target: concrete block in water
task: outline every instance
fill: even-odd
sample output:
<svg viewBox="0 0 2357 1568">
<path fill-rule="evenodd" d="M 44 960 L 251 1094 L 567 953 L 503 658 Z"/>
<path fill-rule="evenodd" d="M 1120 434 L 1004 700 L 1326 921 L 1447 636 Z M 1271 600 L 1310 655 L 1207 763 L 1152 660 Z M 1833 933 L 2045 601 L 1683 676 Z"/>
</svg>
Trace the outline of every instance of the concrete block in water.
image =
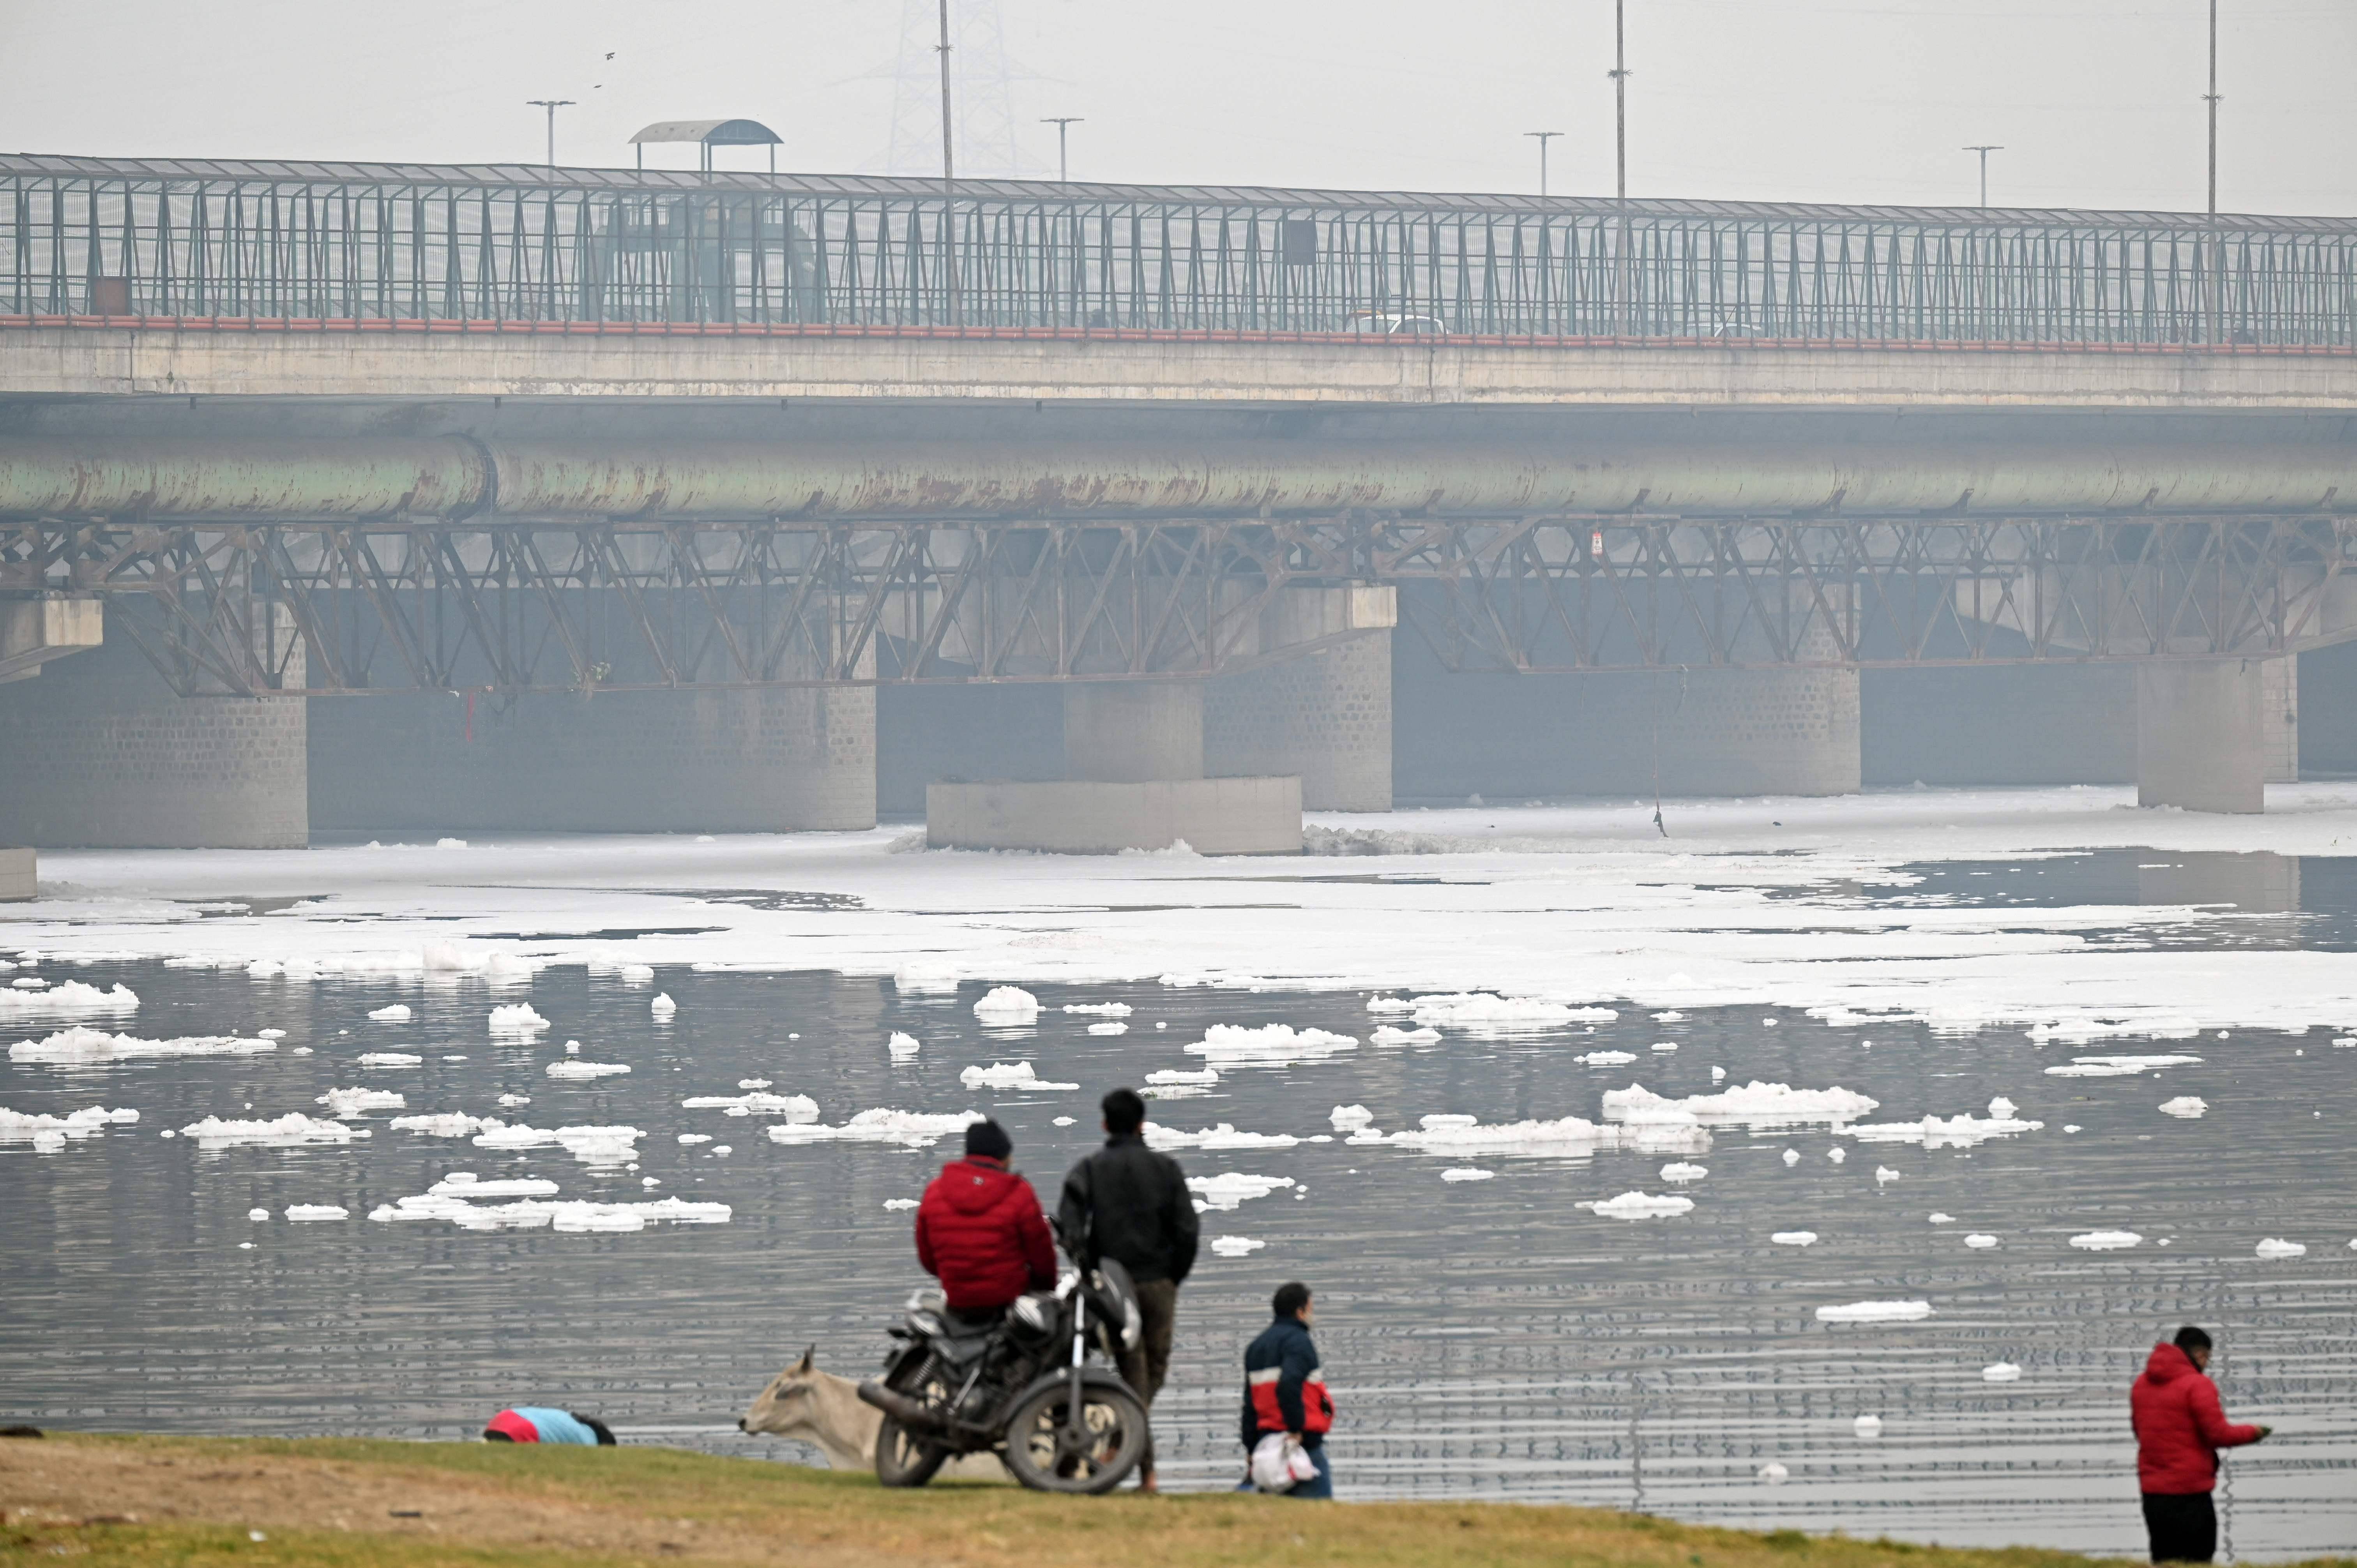
<svg viewBox="0 0 2357 1568">
<path fill-rule="evenodd" d="M 31 901 L 37 895 L 37 852 L 29 847 L 0 847 L 0 902 Z"/>
<path fill-rule="evenodd" d="M 1300 779 L 1289 777 L 1173 779 L 1129 782 L 1076 780 L 987 783 L 935 783 L 927 789 L 927 837 L 931 847 L 1106 854 L 1126 849 L 1163 849 L 1181 841 L 1203 854 L 1298 854 L 1302 846 Z"/>
</svg>

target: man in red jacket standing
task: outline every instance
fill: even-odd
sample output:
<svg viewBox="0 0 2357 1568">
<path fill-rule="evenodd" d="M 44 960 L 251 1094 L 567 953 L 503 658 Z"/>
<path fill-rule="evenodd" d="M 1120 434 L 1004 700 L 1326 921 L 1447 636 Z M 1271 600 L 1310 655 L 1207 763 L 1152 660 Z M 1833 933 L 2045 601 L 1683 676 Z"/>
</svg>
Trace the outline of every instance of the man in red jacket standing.
<svg viewBox="0 0 2357 1568">
<path fill-rule="evenodd" d="M 1057 1274 L 1055 1250 L 1037 1195 L 1028 1180 L 1006 1167 L 1012 1141 L 996 1121 L 982 1121 L 965 1128 L 965 1159 L 946 1165 L 924 1194 L 916 1215 L 915 1240 L 920 1265 L 941 1281 L 949 1309 L 968 1319 L 993 1319 L 1027 1291 L 1052 1289 Z"/>
<path fill-rule="evenodd" d="M 2220 1449 L 2255 1443 L 2270 1434 L 2269 1426 L 2235 1424 L 2225 1421 L 2217 1390 L 2206 1374 L 2213 1342 L 2202 1329 L 2186 1326 L 2170 1343 L 2158 1344 L 2131 1389 L 2132 1425 L 2138 1442 L 2138 1475 L 2153 1563 L 2210 1563 L 2215 1552 L 2217 1528 L 2212 1496 Z"/>
</svg>

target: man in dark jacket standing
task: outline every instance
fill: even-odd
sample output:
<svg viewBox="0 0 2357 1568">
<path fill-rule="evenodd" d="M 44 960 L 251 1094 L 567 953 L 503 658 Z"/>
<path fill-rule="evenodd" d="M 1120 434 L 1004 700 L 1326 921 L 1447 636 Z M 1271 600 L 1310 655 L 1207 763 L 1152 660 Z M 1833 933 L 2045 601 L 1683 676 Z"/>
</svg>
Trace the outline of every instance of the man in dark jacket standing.
<svg viewBox="0 0 2357 1568">
<path fill-rule="evenodd" d="M 991 1317 L 1028 1291 L 1052 1289 L 1057 1276 L 1055 1250 L 1036 1193 L 1028 1180 L 1006 1167 L 1012 1141 L 996 1122 L 985 1120 L 965 1128 L 966 1158 L 946 1165 L 924 1193 L 916 1215 L 915 1238 L 920 1263 L 941 1281 L 948 1307 L 964 1317 Z"/>
<path fill-rule="evenodd" d="M 1172 1346 L 1177 1291 L 1193 1267 L 1199 1245 L 1200 1225 L 1181 1169 L 1174 1159 L 1148 1149 L 1142 1137 L 1146 1103 L 1135 1090 L 1122 1087 L 1106 1094 L 1101 1103 L 1106 1145 L 1076 1165 L 1065 1178 L 1057 1220 L 1067 1247 L 1084 1269 L 1108 1257 L 1123 1264 L 1136 1285 L 1143 1324 L 1139 1345 L 1120 1357 L 1121 1374 L 1149 1408 L 1166 1378 Z M 1142 1490 L 1157 1490 L 1151 1439 L 1139 1471 Z"/>
<path fill-rule="evenodd" d="M 2215 1552 L 2217 1527 L 2212 1495 L 2217 1470 L 2217 1450 L 2258 1442 L 2272 1431 L 2269 1426 L 2235 1424 L 2226 1422 L 2217 1390 L 2206 1374 L 2213 1342 L 2199 1327 L 2185 1326 L 2168 1343 L 2157 1345 L 2131 1389 L 2132 1425 L 2138 1443 L 2138 1476 L 2153 1563 L 2211 1563 Z"/>
<path fill-rule="evenodd" d="M 1330 1464 L 1323 1450 L 1323 1438 L 1332 1426 L 1333 1406 L 1324 1382 L 1320 1359 L 1310 1336 L 1315 1312 L 1310 1290 L 1297 1281 L 1279 1287 L 1273 1300 L 1274 1322 L 1247 1348 L 1244 1359 L 1246 1384 L 1242 1420 L 1242 1438 L 1249 1457 L 1263 1439 L 1275 1433 L 1284 1433 L 1297 1441 L 1317 1465 L 1317 1479 L 1297 1482 L 1284 1496 L 1308 1499 L 1329 1499 L 1333 1497 Z"/>
</svg>

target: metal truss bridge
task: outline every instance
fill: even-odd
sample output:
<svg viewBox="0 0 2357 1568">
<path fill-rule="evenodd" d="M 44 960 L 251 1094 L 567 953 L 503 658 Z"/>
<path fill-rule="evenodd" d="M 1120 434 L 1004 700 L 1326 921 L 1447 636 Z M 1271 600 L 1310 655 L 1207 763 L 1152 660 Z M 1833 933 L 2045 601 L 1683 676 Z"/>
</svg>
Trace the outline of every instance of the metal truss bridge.
<svg viewBox="0 0 2357 1568">
<path fill-rule="evenodd" d="M 179 693 L 253 696 L 467 689 L 502 693 L 1203 678 L 1319 650 L 1398 618 L 1451 669 L 1564 671 L 1777 665 L 1891 665 L 2275 657 L 2357 635 L 2357 520 L 2334 516 L 1827 520 L 1577 516 L 1420 520 L 1361 513 L 1297 520 L 1180 519 L 1028 522 L 852 521 L 156 523 L 130 521 L 0 522 L 0 594 L 132 597 L 158 610 L 120 621 Z"/>
<path fill-rule="evenodd" d="M 2246 348 L 2333 352 L 2357 349 L 2357 220 L 2164 213 L 1866 207 L 981 181 L 554 168 L 0 156 L 0 327 L 77 322 L 262 330 L 516 330 L 794 334 L 1262 334 L 1578 343 L 1607 341 Z"/>
</svg>

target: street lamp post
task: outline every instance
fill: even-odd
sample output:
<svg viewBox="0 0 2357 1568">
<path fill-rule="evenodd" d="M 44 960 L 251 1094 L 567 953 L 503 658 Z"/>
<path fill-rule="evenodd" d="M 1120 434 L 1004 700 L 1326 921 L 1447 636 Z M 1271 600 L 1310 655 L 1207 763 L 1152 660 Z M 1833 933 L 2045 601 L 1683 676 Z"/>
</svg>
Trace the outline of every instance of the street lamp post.
<svg viewBox="0 0 2357 1568">
<path fill-rule="evenodd" d="M 1985 209 L 1988 204 L 1987 177 L 1987 156 L 1992 152 L 2004 149 L 2001 145 L 1973 145 L 1961 149 L 1976 153 L 1979 157 L 1979 178 L 1980 184 L 1979 205 Z"/>
<path fill-rule="evenodd" d="M 1084 117 L 1071 116 L 1058 117 L 1043 117 L 1040 123 L 1053 124 L 1058 126 L 1059 145 L 1059 174 L 1060 183 L 1069 183 L 1068 145 L 1067 142 L 1068 127 L 1071 124 L 1082 123 Z"/>
<path fill-rule="evenodd" d="M 544 107 L 547 121 L 546 164 L 552 168 L 555 166 L 554 126 L 556 109 L 565 106 L 573 106 L 576 101 L 561 100 L 535 100 L 527 102 L 528 106 Z"/>
<path fill-rule="evenodd" d="M 1539 193 L 1543 198 L 1548 194 L 1548 175 L 1547 166 L 1548 141 L 1565 134 L 1557 131 L 1537 131 L 1523 134 L 1527 137 L 1537 140 L 1539 154 Z"/>
</svg>

